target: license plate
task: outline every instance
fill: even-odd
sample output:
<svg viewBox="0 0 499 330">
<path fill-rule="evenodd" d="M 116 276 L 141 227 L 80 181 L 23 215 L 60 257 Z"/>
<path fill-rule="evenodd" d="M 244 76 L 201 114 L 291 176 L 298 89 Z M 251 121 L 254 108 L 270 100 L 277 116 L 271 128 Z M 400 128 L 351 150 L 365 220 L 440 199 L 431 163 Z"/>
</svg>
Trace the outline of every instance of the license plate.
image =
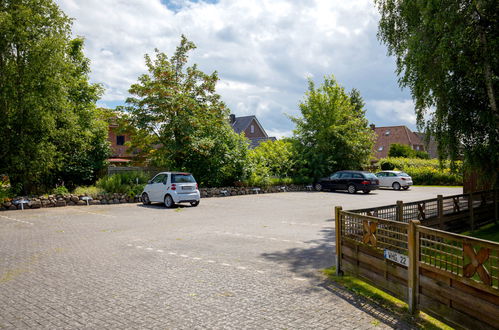
<svg viewBox="0 0 499 330">
<path fill-rule="evenodd" d="M 182 186 L 182 190 L 192 190 L 192 187 L 188 186 L 184 186 L 183 188 Z"/>
</svg>

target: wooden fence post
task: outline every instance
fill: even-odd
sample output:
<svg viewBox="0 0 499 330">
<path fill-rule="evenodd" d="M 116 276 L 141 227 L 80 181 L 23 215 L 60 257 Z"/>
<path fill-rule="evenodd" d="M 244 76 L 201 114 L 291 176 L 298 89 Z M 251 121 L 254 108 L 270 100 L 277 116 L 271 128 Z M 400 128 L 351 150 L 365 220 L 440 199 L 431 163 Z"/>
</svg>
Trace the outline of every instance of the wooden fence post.
<svg viewBox="0 0 499 330">
<path fill-rule="evenodd" d="M 469 193 L 468 200 L 468 205 L 470 221 L 471 228 L 471 232 L 473 232 L 475 228 L 474 223 L 474 218 L 473 201 L 473 193 Z"/>
<path fill-rule="evenodd" d="M 494 196 L 495 214 L 495 223 L 497 224 L 499 221 L 499 204 L 498 206 L 499 200 L 499 190 L 497 189 L 495 189 L 494 192 Z"/>
<path fill-rule="evenodd" d="M 410 314 L 414 314 L 417 312 L 418 294 L 418 288 L 419 284 L 418 281 L 419 275 L 418 277 L 419 242 L 417 232 L 417 227 L 421 222 L 418 220 L 410 220 L 408 228 L 408 256 L 409 260 L 408 275 L 408 306 Z"/>
<path fill-rule="evenodd" d="M 341 214 L 342 207 L 340 206 L 336 206 L 335 209 L 335 227 L 336 245 L 335 243 L 336 249 L 336 275 L 343 275 L 343 272 L 341 268 L 341 258 L 342 254 L 341 243 Z"/>
<path fill-rule="evenodd" d="M 438 227 L 439 229 L 443 229 L 443 195 L 437 195 L 437 211 L 438 223 Z"/>
<path fill-rule="evenodd" d="M 400 200 L 396 202 L 396 221 L 400 222 L 404 222 L 403 211 L 403 201 L 400 201 Z"/>
</svg>

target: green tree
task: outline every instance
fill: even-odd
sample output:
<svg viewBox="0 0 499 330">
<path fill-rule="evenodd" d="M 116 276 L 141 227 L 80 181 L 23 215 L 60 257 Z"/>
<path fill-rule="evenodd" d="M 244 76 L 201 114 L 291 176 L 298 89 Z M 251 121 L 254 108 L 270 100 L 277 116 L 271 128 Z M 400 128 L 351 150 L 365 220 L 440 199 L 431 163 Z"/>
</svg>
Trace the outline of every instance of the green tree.
<svg viewBox="0 0 499 330">
<path fill-rule="evenodd" d="M 301 117 L 291 118 L 296 125 L 294 132 L 294 138 L 296 142 L 297 153 L 300 157 L 298 163 L 301 170 L 299 176 L 308 176 L 316 179 L 335 171 L 343 169 L 359 169 L 369 160 L 374 142 L 374 133 L 368 126 L 362 99 L 353 91 L 350 97 L 331 75 L 330 79 L 326 77 L 324 82 L 318 89 L 310 79 L 305 101 L 300 104 Z"/>
<path fill-rule="evenodd" d="M 82 39 L 71 40 L 71 21 L 52 0 L 25 0 L 21 1 L 0 1 L 0 116 L 1 120 L 0 139 L 0 173 L 7 174 L 16 190 L 26 193 L 50 187 L 59 179 L 76 178 L 88 181 L 102 165 L 107 155 L 106 137 L 101 125 L 95 118 L 95 103 L 101 92 L 101 88 L 88 82 L 89 64 L 82 52 L 83 43 Z"/>
<path fill-rule="evenodd" d="M 391 157 L 395 157 L 414 158 L 416 155 L 416 151 L 414 150 L 409 146 L 408 145 L 400 144 L 394 143 L 396 144 L 391 144 L 388 152 L 388 156 Z"/>
<path fill-rule="evenodd" d="M 261 142 L 259 146 L 249 151 L 251 162 L 254 168 L 253 170 L 258 173 L 264 173 L 269 176 L 280 178 L 289 177 L 292 173 L 294 166 L 294 156 L 295 158 L 294 146 L 292 142 L 288 140 L 282 140 L 270 141 Z"/>
<path fill-rule="evenodd" d="M 381 14 L 378 37 L 388 46 L 388 53 L 396 57 L 400 85 L 411 89 L 415 102 L 418 125 L 434 135 L 438 143 L 440 157 L 454 160 L 463 155 L 470 166 L 481 168 L 494 175 L 499 172 L 499 117 L 496 94 L 498 83 L 499 43 L 497 38 L 499 9 L 498 2 L 494 0 L 453 0 L 431 1 L 395 0 L 375 0 Z"/>
<path fill-rule="evenodd" d="M 182 36 L 180 44 L 171 58 L 156 49 L 155 60 L 145 54 L 145 60 L 149 73 L 139 76 L 138 83 L 131 85 L 129 92 L 134 96 L 127 99 L 127 106 L 120 109 L 127 111 L 132 124 L 138 131 L 135 136 L 143 136 L 149 145 L 156 145 L 157 148 L 147 147 L 139 140 L 135 142 L 139 145 L 149 149 L 149 154 L 152 164 L 170 169 L 191 171 L 203 185 L 218 185 L 231 183 L 246 176 L 247 158 L 247 143 L 244 137 L 234 133 L 228 122 L 229 111 L 215 91 L 218 76 L 216 72 L 209 75 L 199 70 L 196 65 L 187 66 L 188 52 L 195 49 L 195 45 Z"/>
</svg>

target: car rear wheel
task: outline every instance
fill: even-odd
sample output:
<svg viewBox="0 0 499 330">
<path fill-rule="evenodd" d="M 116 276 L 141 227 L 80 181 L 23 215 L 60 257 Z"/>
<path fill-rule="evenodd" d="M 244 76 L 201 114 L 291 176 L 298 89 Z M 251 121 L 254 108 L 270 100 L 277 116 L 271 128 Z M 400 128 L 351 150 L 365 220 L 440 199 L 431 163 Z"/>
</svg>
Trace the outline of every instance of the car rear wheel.
<svg viewBox="0 0 499 330">
<path fill-rule="evenodd" d="M 320 183 L 316 183 L 315 186 L 315 190 L 318 191 L 322 191 L 322 185 Z"/>
<path fill-rule="evenodd" d="M 142 196 L 142 201 L 143 205 L 150 205 L 151 203 L 147 193 L 143 193 Z"/>
<path fill-rule="evenodd" d="M 401 188 L 401 185 L 397 182 L 396 182 L 392 184 L 393 189 L 398 190 L 402 189 Z"/>
<path fill-rule="evenodd" d="M 355 185 L 351 184 L 348 187 L 348 192 L 351 194 L 355 194 L 357 190 L 356 189 Z"/>
<path fill-rule="evenodd" d="M 195 202 L 190 202 L 190 204 L 193 208 L 194 207 L 198 206 L 200 202 L 198 201 L 193 201 Z"/>
<path fill-rule="evenodd" d="M 172 197 L 170 195 L 166 195 L 164 199 L 164 203 L 167 208 L 170 208 L 174 206 L 175 204 Z"/>
</svg>

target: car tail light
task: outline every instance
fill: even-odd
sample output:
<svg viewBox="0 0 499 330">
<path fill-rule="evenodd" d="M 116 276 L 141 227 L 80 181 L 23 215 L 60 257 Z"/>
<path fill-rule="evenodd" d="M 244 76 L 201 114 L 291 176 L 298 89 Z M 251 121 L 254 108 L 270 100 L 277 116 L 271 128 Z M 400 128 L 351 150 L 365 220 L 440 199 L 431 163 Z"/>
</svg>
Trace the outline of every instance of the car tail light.
<svg viewBox="0 0 499 330">
<path fill-rule="evenodd" d="M 172 190 L 176 190 L 176 184 L 172 184 L 171 189 Z"/>
<path fill-rule="evenodd" d="M 196 182 L 196 190 L 198 190 L 198 184 Z"/>
<path fill-rule="evenodd" d="M 400 179 L 405 181 L 407 179 L 402 177 L 402 178 Z"/>
<path fill-rule="evenodd" d="M 370 184 L 370 181 L 363 181 L 360 183 L 365 185 L 367 184 Z"/>
</svg>

